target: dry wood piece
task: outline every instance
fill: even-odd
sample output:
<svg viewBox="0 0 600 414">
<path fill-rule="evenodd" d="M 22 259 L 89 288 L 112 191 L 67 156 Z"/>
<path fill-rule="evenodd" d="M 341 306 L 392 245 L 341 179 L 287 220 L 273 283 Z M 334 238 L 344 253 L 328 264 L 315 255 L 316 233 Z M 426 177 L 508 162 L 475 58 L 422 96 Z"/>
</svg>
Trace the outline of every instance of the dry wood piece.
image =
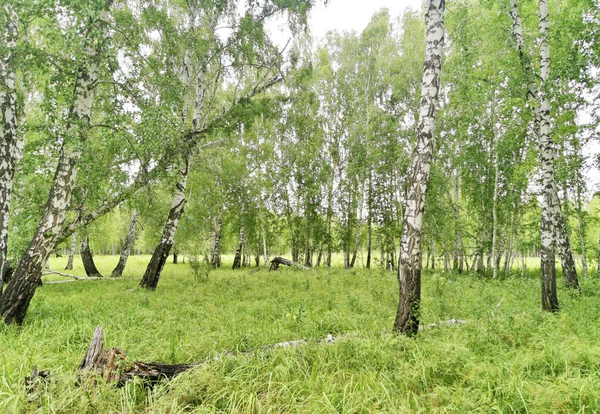
<svg viewBox="0 0 600 414">
<path fill-rule="evenodd" d="M 138 362 L 133 362 L 133 365 L 119 375 L 118 382 L 122 384 L 137 377 L 145 381 L 152 382 L 156 382 L 162 379 L 170 379 L 203 363 L 203 361 L 186 364 L 165 364 L 150 362 Z"/>
<path fill-rule="evenodd" d="M 36 365 L 34 365 L 31 376 L 25 377 L 25 385 L 27 394 L 33 394 L 37 392 L 42 384 L 47 380 L 50 375 L 49 371 L 39 371 Z"/>
</svg>

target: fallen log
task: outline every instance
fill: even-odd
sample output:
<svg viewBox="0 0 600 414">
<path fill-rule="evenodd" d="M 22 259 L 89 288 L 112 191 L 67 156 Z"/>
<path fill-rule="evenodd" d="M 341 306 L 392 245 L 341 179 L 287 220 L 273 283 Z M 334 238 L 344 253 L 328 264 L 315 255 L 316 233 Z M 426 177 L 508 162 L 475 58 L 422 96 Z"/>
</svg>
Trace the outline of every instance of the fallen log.
<svg viewBox="0 0 600 414">
<path fill-rule="evenodd" d="M 92 380 L 96 376 L 100 376 L 107 382 L 115 382 L 120 386 L 137 378 L 146 383 L 156 383 L 165 379 L 169 380 L 182 373 L 211 361 L 217 361 L 226 356 L 245 355 L 255 352 L 265 352 L 273 349 L 282 348 L 287 349 L 315 343 L 333 344 L 338 340 L 347 338 L 349 333 L 338 337 L 331 334 L 324 338 L 313 340 L 304 339 L 281 342 L 243 351 L 224 351 L 210 359 L 181 364 L 166 364 L 154 362 L 146 362 L 138 361 L 128 364 L 126 354 L 117 347 L 109 349 L 104 348 L 103 328 L 100 326 L 95 328 L 94 334 L 85 356 L 79 366 L 80 382 L 87 378 Z M 33 393 L 39 386 L 39 382 L 45 379 L 51 374 L 47 371 L 39 371 L 34 367 L 32 376 L 26 378 L 26 384 L 32 384 L 30 387 Z M 420 326 L 419 331 L 444 325 L 463 324 L 468 322 L 464 320 L 450 319 L 452 320 Z"/>
<path fill-rule="evenodd" d="M 269 271 L 274 271 L 278 270 L 279 266 L 279 265 L 285 265 L 291 267 L 297 267 L 301 268 L 305 270 L 311 270 L 311 269 L 298 263 L 292 261 L 279 256 L 274 258 L 269 262 L 271 263 L 269 269 Z"/>
<path fill-rule="evenodd" d="M 154 362 L 146 362 L 138 361 L 128 364 L 126 354 L 118 348 L 104 349 L 103 327 L 96 327 L 88 350 L 79 367 L 80 378 L 99 375 L 107 382 L 115 382 L 120 386 L 137 378 L 147 383 L 155 383 L 164 379 L 171 379 L 180 374 L 206 363 L 206 359 L 190 363 L 178 364 L 166 364 Z M 259 350 L 264 352 L 270 349 L 283 348 L 289 348 L 306 345 L 311 341 L 303 339 L 262 346 Z M 225 351 L 210 359 L 216 362 L 225 356 L 244 354 L 248 354 L 257 350 L 251 349 L 239 352 Z M 333 344 L 337 338 L 330 334 L 326 338 L 314 340 L 313 343 L 322 343 Z"/>
</svg>

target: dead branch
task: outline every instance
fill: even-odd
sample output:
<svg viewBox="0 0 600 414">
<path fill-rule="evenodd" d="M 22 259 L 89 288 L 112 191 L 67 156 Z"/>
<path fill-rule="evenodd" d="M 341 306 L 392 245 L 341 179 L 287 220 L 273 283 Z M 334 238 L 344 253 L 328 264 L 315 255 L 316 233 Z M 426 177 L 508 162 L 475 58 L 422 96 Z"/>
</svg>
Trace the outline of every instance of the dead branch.
<svg viewBox="0 0 600 414">
<path fill-rule="evenodd" d="M 422 331 L 429 328 L 434 328 L 445 325 L 447 325 L 466 324 L 468 322 L 465 320 L 459 320 L 452 318 L 451 320 L 425 325 L 419 326 L 419 331 Z"/>
</svg>

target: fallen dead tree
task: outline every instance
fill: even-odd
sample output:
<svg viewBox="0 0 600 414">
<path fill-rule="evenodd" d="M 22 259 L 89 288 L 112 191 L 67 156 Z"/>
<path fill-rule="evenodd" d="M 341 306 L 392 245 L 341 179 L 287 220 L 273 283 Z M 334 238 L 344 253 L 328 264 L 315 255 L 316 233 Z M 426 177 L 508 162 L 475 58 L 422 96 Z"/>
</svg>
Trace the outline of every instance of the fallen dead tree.
<svg viewBox="0 0 600 414">
<path fill-rule="evenodd" d="M 281 265 L 285 265 L 291 267 L 297 267 L 301 268 L 305 270 L 311 270 L 311 269 L 298 263 L 292 261 L 278 256 L 271 260 L 270 263 L 269 271 L 274 271 L 278 270 L 280 264 Z"/>
<path fill-rule="evenodd" d="M 99 375 L 107 382 L 116 382 L 119 386 L 138 378 L 144 382 L 153 383 L 165 379 L 170 379 L 184 372 L 204 364 L 208 361 L 216 361 L 225 356 L 231 355 L 248 354 L 255 351 L 254 349 L 239 352 L 225 351 L 208 360 L 202 360 L 190 363 L 180 364 L 166 364 L 154 362 L 147 362 L 137 361 L 129 364 L 125 353 L 117 347 L 104 349 L 103 327 L 97 327 L 95 331 L 87 352 L 79 367 L 80 374 L 82 378 Z M 333 344 L 337 338 L 330 334 L 325 338 L 312 341 L 306 340 L 298 340 L 282 342 L 261 347 L 261 351 L 278 348 L 291 348 L 306 345 L 311 342 Z"/>
<path fill-rule="evenodd" d="M 115 383 L 120 386 L 137 378 L 145 383 L 156 383 L 162 380 L 169 380 L 182 373 L 212 361 L 217 361 L 226 356 L 245 355 L 258 351 L 263 352 L 279 348 L 293 348 L 307 345 L 311 343 L 322 344 L 333 344 L 341 339 L 349 338 L 349 334 L 338 336 L 328 334 L 325 338 L 313 340 L 306 339 L 287 341 L 263 346 L 258 349 L 251 349 L 243 351 L 224 351 L 211 358 L 194 362 L 181 364 L 165 364 L 161 363 L 136 361 L 132 363 L 128 363 L 126 354 L 117 347 L 105 349 L 104 342 L 103 328 L 99 326 L 95 330 L 86 354 L 79 366 L 80 383 L 90 380 L 94 381 L 98 376 L 108 383 Z M 33 393 L 38 389 L 41 383 L 45 381 L 52 375 L 47 371 L 38 371 L 37 367 L 33 367 L 32 375 L 26 378 L 26 382 L 28 393 Z M 420 326 L 419 330 L 434 328 L 446 325 L 464 324 L 468 321 L 452 319 L 447 321 Z"/>
</svg>

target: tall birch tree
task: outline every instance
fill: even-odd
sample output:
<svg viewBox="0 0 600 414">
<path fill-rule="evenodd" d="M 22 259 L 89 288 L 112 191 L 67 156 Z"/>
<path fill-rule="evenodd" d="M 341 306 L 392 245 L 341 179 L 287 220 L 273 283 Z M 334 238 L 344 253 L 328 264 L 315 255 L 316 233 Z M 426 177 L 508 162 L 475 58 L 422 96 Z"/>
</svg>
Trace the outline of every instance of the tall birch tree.
<svg viewBox="0 0 600 414">
<path fill-rule="evenodd" d="M 551 217 L 550 228 L 552 241 L 558 248 L 560 258 L 566 285 L 573 288 L 578 288 L 578 281 L 575 263 L 563 214 L 560 205 L 560 201 L 554 175 L 554 167 L 555 149 L 551 138 L 550 103 L 546 90 L 550 71 L 550 49 L 548 37 L 548 11 L 547 1 L 540 1 L 539 8 L 540 52 L 541 56 L 540 73 L 539 77 L 540 81 L 539 87 L 536 81 L 532 65 L 525 48 L 523 30 L 517 0 L 510 0 L 510 8 L 509 12 L 512 20 L 512 33 L 519 56 L 527 84 L 527 96 L 533 112 L 535 134 L 539 144 L 540 158 L 543 174 L 543 194 L 548 193 L 549 201 L 542 203 L 542 216 L 546 210 L 546 216 Z M 542 251 L 544 248 L 544 229 L 546 225 L 542 224 Z M 542 265 L 542 275 L 556 273 L 545 269 Z"/>
<path fill-rule="evenodd" d="M 434 135 L 435 117 L 439 98 L 444 38 L 444 22 L 445 0 L 429 0 L 426 4 L 426 47 L 417 132 L 417 141 L 411 168 L 405 207 L 405 216 L 403 222 L 398 277 L 400 288 L 400 298 L 393 330 L 411 336 L 417 335 L 419 325 L 422 255 L 421 251 L 424 207 L 434 148 Z"/>
<path fill-rule="evenodd" d="M 15 169 L 19 156 L 19 139 L 17 135 L 17 123 L 18 125 L 16 74 L 15 61 L 18 33 L 18 16 L 11 3 L 6 3 L 0 11 L 0 21 L 2 33 L 0 35 L 0 59 L 0 119 L 2 123 L 0 127 L 0 297 L 4 286 L 3 277 L 7 266 L 8 234 L 9 214 Z"/>
<path fill-rule="evenodd" d="M 0 300 L 0 312 L 5 323 L 22 323 L 31 300 L 39 283 L 44 263 L 54 248 L 56 240 L 62 228 L 70 202 L 77 172 L 77 163 L 82 154 L 82 147 L 87 137 L 94 98 L 94 89 L 98 81 L 100 65 L 103 58 L 102 48 L 107 35 L 106 28 L 109 16 L 110 1 L 103 1 L 93 5 L 102 7 L 91 7 L 91 15 L 85 29 L 84 54 L 77 73 L 71 106 L 68 115 L 64 135 L 60 137 L 61 147 L 50 193 L 38 227 L 12 278 Z"/>
<path fill-rule="evenodd" d="M 539 103 L 539 131 L 540 159 L 542 171 L 542 182 L 543 188 L 541 206 L 542 213 L 541 230 L 541 268 L 542 290 L 542 310 L 553 312 L 558 311 L 559 307 L 556 289 L 556 276 L 554 242 L 554 228 L 556 224 L 556 210 L 560 209 L 555 196 L 556 187 L 554 175 L 554 164 L 555 150 L 551 136 L 550 102 L 548 96 L 548 81 L 550 70 L 550 52 L 548 36 L 549 17 L 547 0 L 539 0 L 540 59 L 540 87 L 537 95 Z"/>
</svg>

